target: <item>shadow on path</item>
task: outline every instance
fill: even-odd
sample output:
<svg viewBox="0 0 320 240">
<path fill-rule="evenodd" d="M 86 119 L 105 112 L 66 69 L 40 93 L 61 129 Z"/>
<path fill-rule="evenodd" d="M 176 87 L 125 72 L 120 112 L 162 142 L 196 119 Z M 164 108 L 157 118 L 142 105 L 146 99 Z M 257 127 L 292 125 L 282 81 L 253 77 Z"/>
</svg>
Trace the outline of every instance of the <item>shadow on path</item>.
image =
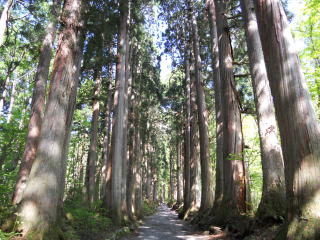
<svg viewBox="0 0 320 240">
<path fill-rule="evenodd" d="M 175 212 L 170 210 L 166 205 L 162 204 L 162 205 L 158 207 L 157 213 L 147 218 L 142 226 L 138 227 L 136 236 L 134 236 L 123 238 L 123 240 L 136 240 L 140 239 L 147 240 L 179 240 L 183 239 L 188 240 L 205 240 L 210 239 L 209 236 L 201 235 L 194 232 L 191 225 L 179 219 Z"/>
</svg>

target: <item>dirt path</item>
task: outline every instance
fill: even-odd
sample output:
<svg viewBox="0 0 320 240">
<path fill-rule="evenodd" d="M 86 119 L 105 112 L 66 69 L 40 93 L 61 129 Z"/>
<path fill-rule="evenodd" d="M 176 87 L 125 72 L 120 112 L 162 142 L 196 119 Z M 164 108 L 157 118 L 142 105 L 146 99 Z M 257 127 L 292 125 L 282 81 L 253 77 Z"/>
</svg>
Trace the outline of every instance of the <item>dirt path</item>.
<svg viewBox="0 0 320 240">
<path fill-rule="evenodd" d="M 184 221 L 180 220 L 175 212 L 170 210 L 166 205 L 161 205 L 158 209 L 157 213 L 152 216 L 148 217 L 145 221 L 143 225 L 142 225 L 137 229 L 137 233 L 132 236 L 124 238 L 123 240 L 137 240 L 141 239 L 146 240 L 179 240 L 183 239 L 188 240 L 204 240 L 213 239 L 208 236 L 197 233 L 192 230 L 192 226 Z"/>
</svg>

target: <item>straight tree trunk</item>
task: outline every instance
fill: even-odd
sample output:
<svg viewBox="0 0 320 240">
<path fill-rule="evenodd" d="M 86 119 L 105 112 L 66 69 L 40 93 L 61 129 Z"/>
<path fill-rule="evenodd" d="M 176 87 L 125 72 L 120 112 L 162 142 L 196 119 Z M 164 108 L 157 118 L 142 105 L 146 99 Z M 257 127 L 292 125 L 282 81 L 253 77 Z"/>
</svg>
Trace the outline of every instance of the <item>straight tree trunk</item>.
<svg viewBox="0 0 320 240">
<path fill-rule="evenodd" d="M 126 42 L 127 25 L 128 11 L 128 2 L 123 0 L 120 3 L 120 15 L 118 43 L 117 63 L 116 78 L 116 86 L 114 98 L 114 121 L 112 133 L 111 154 L 112 168 L 111 191 L 111 210 L 113 219 L 116 224 L 121 224 L 123 216 L 122 213 L 122 189 L 123 161 L 123 148 L 122 148 L 124 137 L 124 121 L 125 107 L 124 109 L 126 91 L 125 87 L 126 83 L 125 69 L 126 47 L 127 49 Z"/>
<path fill-rule="evenodd" d="M 12 116 L 13 106 L 14 108 L 15 97 L 17 84 L 17 80 L 18 80 L 15 76 L 12 83 L 12 88 L 11 90 L 9 106 L 8 110 L 7 119 L 7 123 L 10 123 Z"/>
<path fill-rule="evenodd" d="M 193 0 L 186 0 L 189 8 L 189 20 L 191 24 L 192 28 L 193 49 L 195 61 L 195 82 L 197 93 L 197 103 L 199 128 L 200 144 L 200 155 L 201 177 L 201 198 L 200 211 L 204 211 L 212 207 L 213 203 L 213 196 L 212 173 L 212 169 L 210 159 L 209 145 L 208 126 L 208 113 L 206 109 L 204 90 L 203 83 L 201 77 L 201 63 L 199 41 L 198 30 L 196 18 L 193 7 Z"/>
<path fill-rule="evenodd" d="M 183 206 L 183 210 L 181 214 L 179 214 L 179 217 L 184 219 L 186 216 L 186 214 L 189 209 L 191 204 L 190 199 L 191 190 L 190 187 L 190 132 L 190 48 L 189 50 L 187 45 L 186 47 L 187 49 L 185 57 L 185 95 L 187 96 L 184 105 L 185 120 L 184 125 L 184 167 L 183 171 L 184 177 L 183 176 L 184 181 L 184 185 Z"/>
<path fill-rule="evenodd" d="M 254 6 L 252 0 L 241 0 L 241 5 L 245 26 L 248 52 L 250 64 L 250 69 L 255 100 L 259 132 L 260 141 L 261 157 L 263 173 L 263 187 L 262 196 L 256 216 L 257 215 L 261 220 L 265 219 L 276 218 L 276 220 L 280 219 L 285 216 L 285 208 L 286 204 L 285 199 L 285 187 L 284 170 L 281 146 L 277 137 L 277 127 L 270 88 L 268 80 L 262 47 L 260 39 Z"/>
<path fill-rule="evenodd" d="M 135 151 L 134 151 L 136 143 L 135 140 L 136 129 L 134 123 L 135 120 L 133 114 L 135 110 L 136 106 L 136 101 L 135 96 L 134 94 L 132 101 L 132 108 L 131 106 L 129 117 L 130 115 L 129 122 L 130 122 L 128 136 L 128 166 L 127 183 L 126 192 L 127 196 L 126 197 L 128 213 L 128 217 L 132 220 L 135 220 L 135 204 L 134 206 L 135 198 L 135 192 L 134 188 L 136 179 L 135 180 L 137 168 L 136 170 L 136 164 Z"/>
<path fill-rule="evenodd" d="M 177 156 L 176 160 L 177 168 L 176 178 L 177 184 L 177 203 L 179 204 L 183 201 L 182 196 L 183 198 L 183 188 L 182 184 L 181 163 L 181 144 L 179 138 L 177 141 L 176 150 Z"/>
<path fill-rule="evenodd" d="M 107 208 L 111 205 L 111 172 L 112 166 L 111 168 L 110 153 L 110 144 L 112 124 L 111 118 L 112 112 L 113 87 L 112 80 L 113 75 L 112 64 L 110 64 L 109 67 L 109 74 L 108 91 L 108 95 L 107 102 L 105 108 L 105 128 L 106 130 L 103 144 L 104 158 L 104 164 L 102 168 L 103 176 L 102 184 L 103 202 L 104 207 Z M 109 52 L 111 56 L 112 52 L 111 48 L 110 47 Z"/>
<path fill-rule="evenodd" d="M 131 62 L 131 49 L 130 30 L 129 32 L 130 24 L 131 13 L 130 9 L 131 5 L 131 1 L 128 1 L 128 12 L 127 23 L 126 42 L 125 65 L 125 84 L 124 107 L 124 126 L 123 135 L 124 133 L 123 140 L 123 157 L 122 190 L 122 211 L 125 216 L 127 212 L 127 203 L 126 199 L 127 193 L 127 186 L 128 164 L 129 159 L 128 152 L 128 132 L 129 112 L 131 97 L 132 89 L 132 85 Z"/>
<path fill-rule="evenodd" d="M 233 62 L 232 49 L 227 20 L 225 12 L 225 0 L 215 0 L 216 6 L 217 26 L 217 30 L 219 42 L 219 56 L 220 68 L 221 90 L 222 94 L 221 96 L 223 112 L 222 114 L 223 118 L 223 178 L 224 182 L 223 189 L 223 198 L 217 214 L 217 222 L 220 224 L 224 224 L 229 217 L 236 216 L 246 211 L 246 189 L 245 168 L 242 154 L 243 150 L 243 146 L 241 130 L 241 124 L 240 107 L 235 94 L 235 86 L 233 70 Z"/>
<path fill-rule="evenodd" d="M 170 183 L 170 189 L 169 193 L 170 194 L 169 196 L 171 197 L 169 197 L 172 201 L 174 198 L 174 172 L 173 174 L 174 167 L 173 160 L 173 156 L 172 152 L 170 152 L 169 163 L 170 167 L 169 171 Z"/>
<path fill-rule="evenodd" d="M 147 154 L 146 158 L 147 170 L 147 180 L 146 197 L 149 201 L 150 200 L 152 199 L 152 195 L 151 191 L 152 187 L 152 160 L 151 156 L 150 147 L 148 140 L 148 136 L 147 139 L 145 146 L 146 146 Z M 170 172 L 169 174 L 171 174 Z M 171 185 L 170 186 L 171 188 Z"/>
<path fill-rule="evenodd" d="M 86 174 L 85 180 L 86 194 L 86 200 L 89 206 L 93 205 L 95 198 L 95 188 L 96 180 L 95 182 L 96 168 L 97 157 L 98 135 L 99 120 L 100 110 L 100 105 L 99 100 L 101 89 L 102 80 L 101 75 L 101 70 L 102 70 L 101 66 L 98 66 L 94 73 L 95 85 L 93 100 L 92 107 L 92 114 L 91 129 L 89 149 L 87 161 Z"/>
<path fill-rule="evenodd" d="M 82 15 L 84 2 L 78 0 L 66 0 L 64 4 L 63 13 L 61 19 L 64 26 L 59 36 L 59 41 L 55 58 L 47 105 L 44 118 L 37 155 L 33 164 L 27 185 L 24 192 L 19 213 L 21 217 L 21 228 L 26 237 L 32 236 L 32 239 L 57 239 L 58 231 L 54 230 L 61 201 L 64 188 L 64 183 L 67 147 L 70 134 L 71 123 L 75 102 L 75 97 L 78 85 L 82 52 L 81 43 L 83 40 L 83 24 Z"/>
<path fill-rule="evenodd" d="M 42 124 L 42 120 L 44 111 L 45 97 L 45 91 L 48 78 L 50 63 L 52 57 L 52 53 L 53 45 L 56 33 L 56 29 L 58 14 L 60 6 L 61 0 L 55 0 L 51 7 L 51 11 L 52 19 L 49 23 L 46 30 L 46 34 L 42 44 L 39 61 L 35 78 L 35 85 L 33 93 L 32 104 L 29 124 L 28 127 L 28 133 L 26 141 L 24 153 L 22 158 L 19 172 L 18 177 L 13 195 L 12 202 L 14 204 L 19 204 L 22 198 L 23 192 L 26 187 L 27 182 L 36 154 L 39 142 L 40 133 Z"/>
<path fill-rule="evenodd" d="M 197 204 L 198 206 L 197 197 L 198 174 L 199 170 L 199 133 L 197 121 L 197 113 L 198 113 L 196 101 L 196 92 L 195 81 L 194 60 L 191 65 L 190 72 L 190 207 L 187 212 L 185 217 L 187 217 L 190 211 L 192 212 L 197 210 Z"/>
<path fill-rule="evenodd" d="M 221 88 L 221 84 L 219 62 L 219 57 L 218 40 L 216 20 L 216 9 L 214 0 L 206 0 L 206 6 L 207 8 L 210 27 L 211 41 L 211 48 L 212 68 L 214 85 L 215 97 L 215 103 L 216 125 L 216 180 L 215 195 L 214 206 L 213 210 L 218 209 L 223 197 L 223 122 L 222 111 Z"/>
<path fill-rule="evenodd" d="M 257 0 L 255 3 L 257 14 L 258 24 L 271 91 L 274 98 L 275 108 L 276 115 L 279 127 L 284 160 L 286 185 L 287 207 L 287 223 L 278 238 L 281 239 L 320 239 L 320 220 L 319 216 L 320 208 L 320 184 L 319 180 L 320 164 L 320 131 L 318 122 L 305 81 L 298 56 L 295 50 L 294 41 L 291 34 L 289 25 L 284 11 L 281 2 L 277 0 Z"/>
<path fill-rule="evenodd" d="M 134 109 L 134 125 L 135 129 L 134 140 L 134 169 L 135 167 L 134 185 L 133 189 L 134 193 L 134 204 L 135 214 L 138 218 L 142 217 L 141 215 L 142 203 L 143 199 L 142 194 L 142 172 L 141 168 L 142 164 L 141 147 L 141 141 L 140 128 L 141 130 L 140 121 L 140 96 L 135 96 L 136 105 Z"/>
<path fill-rule="evenodd" d="M 7 0 L 6 5 L 5 3 L 4 8 L 1 15 L 0 22 L 0 48 L 3 44 L 5 39 L 5 35 L 9 18 L 10 18 L 11 11 L 14 4 L 14 0 Z"/>
</svg>

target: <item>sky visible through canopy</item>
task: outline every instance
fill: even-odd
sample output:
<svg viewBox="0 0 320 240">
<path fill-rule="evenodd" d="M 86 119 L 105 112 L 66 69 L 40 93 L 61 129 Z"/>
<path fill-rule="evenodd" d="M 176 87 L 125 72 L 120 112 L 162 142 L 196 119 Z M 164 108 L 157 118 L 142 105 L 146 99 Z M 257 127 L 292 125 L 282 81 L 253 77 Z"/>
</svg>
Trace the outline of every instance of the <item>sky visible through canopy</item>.
<svg viewBox="0 0 320 240">
<path fill-rule="evenodd" d="M 303 17 L 303 11 L 304 3 L 303 5 L 304 0 L 288 0 L 288 9 L 294 16 L 290 24 L 291 24 L 292 31 L 295 31 L 299 23 L 299 22 Z M 158 19 L 158 15 L 160 10 L 156 7 L 154 7 L 154 11 L 157 15 L 156 17 L 157 21 L 156 26 L 151 26 L 152 30 L 154 33 L 154 39 L 158 46 L 161 53 L 164 51 L 164 46 L 161 42 L 162 38 L 162 33 L 164 33 L 166 29 L 166 23 Z M 172 61 L 169 55 L 167 54 L 162 54 L 161 63 L 161 80 L 164 81 L 168 78 L 172 70 Z M 295 38 L 297 49 L 298 51 L 302 51 L 304 47 L 303 39 L 299 39 Z"/>
</svg>

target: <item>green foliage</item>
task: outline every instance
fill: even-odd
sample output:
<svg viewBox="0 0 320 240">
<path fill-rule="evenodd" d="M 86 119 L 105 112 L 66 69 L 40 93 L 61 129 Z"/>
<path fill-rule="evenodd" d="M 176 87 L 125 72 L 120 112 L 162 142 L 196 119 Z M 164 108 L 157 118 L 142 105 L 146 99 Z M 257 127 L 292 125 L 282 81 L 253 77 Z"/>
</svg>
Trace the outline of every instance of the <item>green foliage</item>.
<svg viewBox="0 0 320 240">
<path fill-rule="evenodd" d="M 142 214 L 143 216 L 147 216 L 151 215 L 155 213 L 158 206 L 159 205 L 158 202 L 151 201 L 145 200 L 147 201 L 144 201 L 142 208 Z"/>
<path fill-rule="evenodd" d="M 107 215 L 109 214 L 102 208 L 97 206 L 101 206 L 101 202 L 94 203 L 94 207 L 90 208 L 86 206 L 80 199 L 75 199 L 66 201 L 65 212 L 65 217 L 63 226 L 65 234 L 65 239 L 75 239 L 73 240 L 82 239 L 96 239 L 102 232 L 106 232 L 112 223 L 111 219 Z"/>
<path fill-rule="evenodd" d="M 16 236 L 20 235 L 17 233 L 12 232 L 8 233 L 4 232 L 0 229 L 0 240 L 9 240 Z"/>
<path fill-rule="evenodd" d="M 262 171 L 260 151 L 260 143 L 256 121 L 254 117 L 249 115 L 245 115 L 242 120 L 243 128 L 244 139 L 246 147 L 244 150 L 244 158 L 247 170 L 249 174 L 249 183 L 250 185 L 252 210 L 256 210 L 260 201 L 262 192 L 262 183 L 263 179 L 262 176 Z"/>
<path fill-rule="evenodd" d="M 306 77 L 313 100 L 317 102 L 315 105 L 319 112 L 320 94 L 320 18 L 319 14 L 320 8 L 320 0 L 305 0 L 305 7 L 303 11 L 303 16 L 301 16 L 302 21 L 300 21 L 300 25 L 298 27 L 298 37 L 304 40 L 305 47 L 300 56 L 302 60 L 305 77 Z"/>
</svg>

